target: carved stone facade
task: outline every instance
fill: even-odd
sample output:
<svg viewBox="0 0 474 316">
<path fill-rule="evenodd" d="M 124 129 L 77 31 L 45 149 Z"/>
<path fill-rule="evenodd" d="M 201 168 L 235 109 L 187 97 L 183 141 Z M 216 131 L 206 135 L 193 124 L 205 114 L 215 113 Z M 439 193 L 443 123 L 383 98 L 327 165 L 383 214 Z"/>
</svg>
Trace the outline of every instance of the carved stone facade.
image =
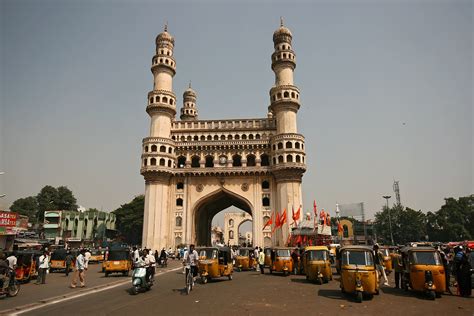
<svg viewBox="0 0 474 316">
<path fill-rule="evenodd" d="M 249 221 L 252 221 L 252 217 L 249 213 L 241 212 L 229 212 L 224 214 L 224 243 L 227 245 L 239 245 L 239 229 L 242 223 Z"/>
<path fill-rule="evenodd" d="M 143 239 L 143 246 L 154 249 L 165 247 L 174 247 L 180 243 L 203 245 L 211 244 L 211 220 L 218 212 L 233 205 L 252 216 L 254 244 L 259 246 L 284 245 L 290 230 L 288 223 L 272 235 L 271 228 L 262 229 L 272 212 L 295 209 L 302 205 L 301 180 L 306 169 L 305 138 L 297 132 L 297 112 L 300 106 L 300 91 L 293 84 L 293 72 L 296 66 L 291 33 L 283 24 L 273 34 L 274 50 L 271 67 L 275 74 L 275 84 L 270 90 L 270 102 L 266 118 L 223 120 L 197 120 L 197 93 L 190 87 L 184 92 L 180 120 L 176 120 L 176 98 L 172 88 L 172 80 L 176 72 L 176 62 L 173 57 L 174 39 L 166 30 L 156 37 L 156 53 L 152 59 L 152 71 L 154 78 L 154 89 L 148 93 L 147 113 L 151 116 L 150 136 L 142 140 L 141 173 L 145 179 L 145 205 Z M 238 241 L 238 230 L 234 236 Z"/>
</svg>

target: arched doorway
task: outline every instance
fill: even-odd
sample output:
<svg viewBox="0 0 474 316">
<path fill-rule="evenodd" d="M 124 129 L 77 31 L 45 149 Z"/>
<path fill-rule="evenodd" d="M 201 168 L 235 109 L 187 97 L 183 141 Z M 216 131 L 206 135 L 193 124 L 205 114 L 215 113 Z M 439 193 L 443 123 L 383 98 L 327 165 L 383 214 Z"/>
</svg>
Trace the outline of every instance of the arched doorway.
<svg viewBox="0 0 474 316">
<path fill-rule="evenodd" d="M 193 239 L 195 244 L 201 246 L 207 246 L 211 245 L 211 236 L 212 220 L 215 215 L 221 211 L 230 207 L 234 206 L 252 215 L 253 208 L 250 202 L 246 199 L 234 193 L 224 189 L 222 189 L 206 196 L 197 203 L 193 213 Z"/>
<path fill-rule="evenodd" d="M 248 247 L 253 245 L 253 223 L 252 219 L 244 219 L 239 225 L 237 229 L 239 241 L 238 242 L 239 246 L 244 246 Z"/>
</svg>

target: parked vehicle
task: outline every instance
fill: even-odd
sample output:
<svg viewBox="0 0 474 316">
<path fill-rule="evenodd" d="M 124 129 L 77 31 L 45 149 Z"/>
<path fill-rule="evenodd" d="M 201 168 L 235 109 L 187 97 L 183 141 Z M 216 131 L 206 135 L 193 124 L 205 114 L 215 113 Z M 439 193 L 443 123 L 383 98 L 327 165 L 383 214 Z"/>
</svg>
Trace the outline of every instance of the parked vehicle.
<svg viewBox="0 0 474 316">
<path fill-rule="evenodd" d="M 33 250 L 23 250 L 15 252 L 15 256 L 17 257 L 17 266 L 15 270 L 16 278 L 19 282 L 25 283 L 30 281 L 33 278 L 37 276 L 37 269 L 36 262 L 38 257 L 41 256 L 41 252 Z"/>
<path fill-rule="evenodd" d="M 325 246 L 310 246 L 305 248 L 303 259 L 303 265 L 307 280 L 314 281 L 318 282 L 319 284 L 326 283 L 333 278 L 332 275 L 331 264 L 329 252 L 328 248 Z"/>
<path fill-rule="evenodd" d="M 239 272 L 245 270 L 249 270 L 254 269 L 256 264 L 256 260 L 253 255 L 253 249 L 248 247 L 244 247 L 238 249 L 236 260 L 236 266 Z"/>
<path fill-rule="evenodd" d="M 279 247 L 281 248 L 273 248 L 272 251 L 271 258 L 270 273 L 277 272 L 282 273 L 286 276 L 290 274 L 293 269 L 293 261 L 291 257 L 291 248 Z"/>
<path fill-rule="evenodd" d="M 201 278 L 202 283 L 205 284 L 207 283 L 209 279 L 215 278 L 226 277 L 230 280 L 232 280 L 233 267 L 230 248 L 226 247 L 206 247 L 197 249 L 199 256 L 198 272 Z"/>
<path fill-rule="evenodd" d="M 58 270 L 62 270 L 66 269 L 66 264 L 65 259 L 68 251 L 62 248 L 61 249 L 57 249 L 52 252 L 50 262 L 50 272 L 53 272 Z"/>
<path fill-rule="evenodd" d="M 342 293 L 350 293 L 354 294 L 357 302 L 362 302 L 364 296 L 370 298 L 375 294 L 379 294 L 379 279 L 374 262 L 373 253 L 371 248 L 366 246 L 347 246 L 340 249 L 341 271 L 340 285 Z"/>
<path fill-rule="evenodd" d="M 446 291 L 445 272 L 442 260 L 437 250 L 431 247 L 405 247 L 401 250 L 404 269 L 402 279 L 402 286 L 406 291 L 410 288 L 415 291 L 424 292 L 429 299 L 433 300 L 437 297 L 441 297 L 441 294 Z"/>
<path fill-rule="evenodd" d="M 99 263 L 103 261 L 104 259 L 104 252 L 103 250 L 95 249 L 91 249 L 91 256 L 89 259 L 89 263 Z"/>
<path fill-rule="evenodd" d="M 110 249 L 108 255 L 107 260 L 104 261 L 103 264 L 105 275 L 107 278 L 110 273 L 121 273 L 125 276 L 129 275 L 129 273 L 132 267 L 132 261 L 130 256 L 130 252 L 128 248 L 118 248 L 114 249 Z"/>
</svg>

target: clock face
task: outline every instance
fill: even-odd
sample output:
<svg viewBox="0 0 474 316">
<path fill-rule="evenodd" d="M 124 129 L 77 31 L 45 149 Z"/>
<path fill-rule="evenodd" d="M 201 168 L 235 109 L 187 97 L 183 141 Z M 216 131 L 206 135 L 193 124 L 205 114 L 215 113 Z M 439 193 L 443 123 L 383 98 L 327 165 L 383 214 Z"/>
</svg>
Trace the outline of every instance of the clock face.
<svg viewBox="0 0 474 316">
<path fill-rule="evenodd" d="M 219 162 L 221 165 L 225 165 L 227 161 L 227 158 L 225 156 L 221 156 L 220 158 L 219 156 Z"/>
</svg>

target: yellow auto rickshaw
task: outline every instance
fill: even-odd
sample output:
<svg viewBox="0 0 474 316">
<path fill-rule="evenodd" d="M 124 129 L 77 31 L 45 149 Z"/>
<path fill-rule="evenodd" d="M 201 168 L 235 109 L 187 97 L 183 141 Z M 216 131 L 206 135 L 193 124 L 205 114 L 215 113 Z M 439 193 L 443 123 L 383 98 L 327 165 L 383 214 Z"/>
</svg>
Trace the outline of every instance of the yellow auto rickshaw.
<svg viewBox="0 0 474 316">
<path fill-rule="evenodd" d="M 253 249 L 249 247 L 242 247 L 237 250 L 236 262 L 236 266 L 239 272 L 245 270 L 249 270 L 254 269 L 256 264 L 256 260 L 254 257 Z"/>
<path fill-rule="evenodd" d="M 56 249 L 51 253 L 50 266 L 50 272 L 53 272 L 59 270 L 65 270 L 66 268 L 66 261 L 65 261 L 67 254 L 67 250 L 65 249 Z"/>
<path fill-rule="evenodd" d="M 37 273 L 36 261 L 39 256 L 41 256 L 41 252 L 32 250 L 23 250 L 15 252 L 15 256 L 17 257 L 17 265 L 15 271 L 15 277 L 17 281 L 24 283 L 29 282 Z"/>
<path fill-rule="evenodd" d="M 356 302 L 362 302 L 363 296 L 370 298 L 375 294 L 379 294 L 379 279 L 374 262 L 373 252 L 371 248 L 366 246 L 345 246 L 340 249 L 341 271 L 340 285 L 342 293 L 354 293 L 356 297 Z"/>
<path fill-rule="evenodd" d="M 118 248 L 109 250 L 108 256 L 106 260 L 104 260 L 103 265 L 106 278 L 111 273 L 121 273 L 125 276 L 128 276 L 130 271 L 132 268 L 132 261 L 130 256 L 130 252 L 128 248 Z"/>
<path fill-rule="evenodd" d="M 389 246 L 380 246 L 379 251 L 382 253 L 383 257 L 383 262 L 385 269 L 386 273 L 389 274 L 393 271 L 392 262 L 392 258 Z"/>
<path fill-rule="evenodd" d="M 91 255 L 89 259 L 89 263 L 99 263 L 103 261 L 104 259 L 104 252 L 101 250 L 97 249 L 93 249 L 89 252 L 91 252 Z"/>
<path fill-rule="evenodd" d="M 410 288 L 415 291 L 423 292 L 427 295 L 429 299 L 433 300 L 437 297 L 440 297 L 442 293 L 446 291 L 446 285 L 445 280 L 446 276 L 442 260 L 437 250 L 431 247 L 406 247 L 401 249 L 403 265 L 402 286 L 406 291 Z"/>
<path fill-rule="evenodd" d="M 270 273 L 277 272 L 281 272 L 286 276 L 290 274 L 293 269 L 293 261 L 291 257 L 291 248 L 280 247 L 276 248 L 272 248 L 271 259 Z"/>
<path fill-rule="evenodd" d="M 306 275 L 306 279 L 312 281 L 317 281 L 319 284 L 326 283 L 330 280 L 332 280 L 332 272 L 329 251 L 326 246 L 310 246 L 305 248 L 303 257 L 303 261 L 304 271 Z"/>
<path fill-rule="evenodd" d="M 232 260 L 231 252 L 230 248 L 226 247 L 206 247 L 197 249 L 199 256 L 199 260 L 198 269 L 201 280 L 203 284 L 207 283 L 209 279 L 213 278 L 228 277 L 229 280 L 232 280 L 233 267 Z"/>
<path fill-rule="evenodd" d="M 264 248 L 264 252 L 265 256 L 264 265 L 265 268 L 270 268 L 271 264 L 271 257 L 272 249 L 268 247 L 266 248 Z"/>
</svg>

